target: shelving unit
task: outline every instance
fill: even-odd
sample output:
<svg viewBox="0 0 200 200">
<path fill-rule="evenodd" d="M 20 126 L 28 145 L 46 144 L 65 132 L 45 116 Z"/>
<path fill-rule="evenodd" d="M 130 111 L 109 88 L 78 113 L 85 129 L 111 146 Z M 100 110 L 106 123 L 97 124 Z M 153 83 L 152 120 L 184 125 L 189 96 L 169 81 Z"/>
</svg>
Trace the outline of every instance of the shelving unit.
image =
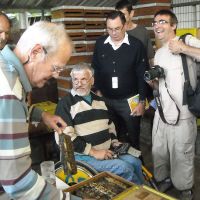
<svg viewBox="0 0 200 200">
<path fill-rule="evenodd" d="M 56 22 L 60 23 L 60 22 L 64 24 L 67 32 L 71 38 L 75 47 L 75 51 L 67 64 L 72 68 L 76 63 L 82 62 L 91 63 L 92 56 L 96 39 L 105 34 L 106 34 L 106 29 L 105 24 L 106 14 L 115 9 L 111 7 L 95 7 L 73 6 L 62 6 L 60 7 L 56 7 L 51 9 L 52 18 L 52 22 Z M 58 90 L 59 98 L 67 94 L 71 88 L 70 69 L 68 69 L 62 72 L 58 80 Z"/>
</svg>

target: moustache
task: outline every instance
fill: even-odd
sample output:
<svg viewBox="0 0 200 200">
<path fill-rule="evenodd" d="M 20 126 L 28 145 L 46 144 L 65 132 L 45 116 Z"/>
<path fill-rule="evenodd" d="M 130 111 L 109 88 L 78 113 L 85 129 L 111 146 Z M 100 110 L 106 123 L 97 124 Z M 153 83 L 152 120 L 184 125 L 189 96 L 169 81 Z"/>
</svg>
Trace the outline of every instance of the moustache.
<svg viewBox="0 0 200 200">
<path fill-rule="evenodd" d="M 76 89 L 86 89 L 84 87 L 80 86 L 81 87 L 76 87 Z"/>
<path fill-rule="evenodd" d="M 2 39 L 0 39 L 0 44 L 6 44 L 7 41 Z"/>
</svg>

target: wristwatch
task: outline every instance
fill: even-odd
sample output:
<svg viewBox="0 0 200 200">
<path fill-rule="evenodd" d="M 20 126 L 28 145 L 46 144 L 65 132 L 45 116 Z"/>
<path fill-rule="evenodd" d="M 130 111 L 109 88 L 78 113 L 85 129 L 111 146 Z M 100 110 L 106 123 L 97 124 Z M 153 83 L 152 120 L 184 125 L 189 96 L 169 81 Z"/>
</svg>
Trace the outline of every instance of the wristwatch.
<svg viewBox="0 0 200 200">
<path fill-rule="evenodd" d="M 144 105 L 146 104 L 145 100 L 141 100 L 138 102 Z"/>
</svg>

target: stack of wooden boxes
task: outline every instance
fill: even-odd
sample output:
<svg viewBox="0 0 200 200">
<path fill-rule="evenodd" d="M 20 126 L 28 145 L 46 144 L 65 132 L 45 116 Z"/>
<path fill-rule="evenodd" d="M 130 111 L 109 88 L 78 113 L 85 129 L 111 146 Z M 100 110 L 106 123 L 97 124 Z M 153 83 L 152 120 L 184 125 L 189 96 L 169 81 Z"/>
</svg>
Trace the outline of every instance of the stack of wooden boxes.
<svg viewBox="0 0 200 200">
<path fill-rule="evenodd" d="M 94 7 L 72 6 L 62 6 L 60 7 L 52 8 L 51 12 L 52 14 L 52 22 L 58 22 L 64 23 L 67 32 L 70 36 L 73 42 L 75 47 L 75 51 L 67 64 L 72 68 L 76 63 L 82 62 L 91 63 L 92 56 L 96 39 L 106 33 L 105 21 L 106 15 L 114 8 L 106 7 Z M 71 80 L 69 75 L 70 69 L 63 71 L 58 81 L 58 91 L 59 97 L 66 95 L 69 91 L 71 87 Z"/>
</svg>

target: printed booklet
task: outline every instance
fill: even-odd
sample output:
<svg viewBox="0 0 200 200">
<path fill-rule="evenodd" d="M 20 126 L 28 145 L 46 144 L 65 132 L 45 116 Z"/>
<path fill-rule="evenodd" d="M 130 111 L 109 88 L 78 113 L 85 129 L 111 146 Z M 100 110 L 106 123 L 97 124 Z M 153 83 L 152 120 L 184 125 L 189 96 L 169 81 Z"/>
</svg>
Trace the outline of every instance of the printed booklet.
<svg viewBox="0 0 200 200">
<path fill-rule="evenodd" d="M 133 111 L 138 104 L 139 102 L 139 94 L 136 95 L 131 97 L 127 99 L 131 112 Z M 149 107 L 149 103 L 147 99 L 146 100 L 145 109 L 146 111 Z"/>
</svg>

